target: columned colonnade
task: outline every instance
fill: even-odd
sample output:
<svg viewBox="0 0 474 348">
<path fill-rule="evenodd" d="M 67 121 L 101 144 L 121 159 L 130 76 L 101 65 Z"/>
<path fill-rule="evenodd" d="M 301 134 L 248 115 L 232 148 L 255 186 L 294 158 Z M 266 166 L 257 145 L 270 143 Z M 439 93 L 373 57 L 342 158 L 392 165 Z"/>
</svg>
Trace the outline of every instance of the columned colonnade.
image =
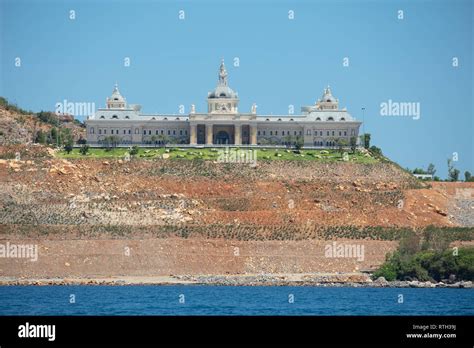
<svg viewBox="0 0 474 348">
<path fill-rule="evenodd" d="M 215 124 L 206 124 L 205 127 L 206 132 L 205 139 L 205 145 L 213 145 L 214 135 L 214 129 Z M 234 145 L 242 145 L 242 128 L 243 124 L 234 124 Z M 199 124 L 197 123 L 192 123 L 190 126 L 190 145 L 197 145 L 198 141 L 198 133 L 197 128 Z M 249 125 L 250 135 L 250 145 L 257 145 L 257 124 L 253 124 Z"/>
</svg>

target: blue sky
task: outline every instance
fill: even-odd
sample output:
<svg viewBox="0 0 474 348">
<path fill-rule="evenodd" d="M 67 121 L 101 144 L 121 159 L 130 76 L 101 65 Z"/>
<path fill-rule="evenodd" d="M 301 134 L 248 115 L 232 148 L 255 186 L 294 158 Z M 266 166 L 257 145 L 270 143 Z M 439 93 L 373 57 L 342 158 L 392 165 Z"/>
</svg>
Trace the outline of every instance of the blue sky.
<svg viewBox="0 0 474 348">
<path fill-rule="evenodd" d="M 405 167 L 426 167 L 432 161 L 443 178 L 447 173 L 446 159 L 458 153 L 457 169 L 474 171 L 473 78 L 473 4 L 470 0 L 422 1 L 241 1 L 73 1 L 0 0 L 1 60 L 0 94 L 24 108 L 34 110 L 54 110 L 55 104 L 65 99 L 74 102 L 93 102 L 101 108 L 117 81 L 128 102 L 142 104 L 144 113 L 178 113 L 179 105 L 196 104 L 197 111 L 206 111 L 206 95 L 216 84 L 218 67 L 221 57 L 226 60 L 231 87 L 239 93 L 241 111 L 249 111 L 253 102 L 258 103 L 258 114 L 288 114 L 288 105 L 294 105 L 296 114 L 301 106 L 313 104 L 327 84 L 352 115 L 362 120 L 361 108 L 365 106 L 364 129 L 372 134 L 372 143 L 382 148 L 385 154 Z M 380 104 L 389 101 L 420 103 L 421 117 L 417 121 L 410 117 L 380 116 Z M 240 60 L 240 67 L 232 66 L 235 56 Z M 125 57 L 130 57 L 130 67 L 123 66 Z M 179 20 L 179 10 L 184 10 L 185 20 Z M 15 67 L 16 57 L 21 58 L 21 67 Z M 70 10 L 75 11 L 76 19 L 70 20 Z M 343 66 L 344 57 L 349 57 L 349 66 Z M 294 20 L 287 18 L 290 10 L 294 11 Z M 457 57 L 459 65 L 453 68 L 453 57 Z M 403 11 L 404 19 L 398 19 L 399 10 Z"/>
</svg>

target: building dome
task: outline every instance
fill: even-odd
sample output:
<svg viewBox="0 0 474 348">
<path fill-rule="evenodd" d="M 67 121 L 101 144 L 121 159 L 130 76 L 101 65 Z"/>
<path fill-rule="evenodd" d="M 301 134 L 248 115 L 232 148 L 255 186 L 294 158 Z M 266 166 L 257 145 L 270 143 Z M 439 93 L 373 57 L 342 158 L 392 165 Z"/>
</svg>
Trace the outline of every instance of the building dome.
<svg viewBox="0 0 474 348">
<path fill-rule="evenodd" d="M 121 95 L 117 84 L 115 84 L 114 89 L 110 98 L 110 100 L 115 101 L 121 101 L 123 102 L 125 100 L 123 96 Z"/>
<path fill-rule="evenodd" d="M 120 94 L 117 83 L 116 83 L 114 87 L 114 89 L 111 96 L 107 99 L 107 108 L 125 108 L 126 106 L 126 101 L 124 97 Z"/>
<path fill-rule="evenodd" d="M 216 87 L 214 91 L 210 92 L 208 96 L 210 98 L 237 98 L 237 93 L 233 91 L 230 87 L 226 86 L 222 86 L 220 85 Z"/>
<path fill-rule="evenodd" d="M 325 91 L 324 92 L 320 100 L 323 102 L 337 102 L 337 99 L 333 96 L 329 86 L 323 90 Z"/>
</svg>

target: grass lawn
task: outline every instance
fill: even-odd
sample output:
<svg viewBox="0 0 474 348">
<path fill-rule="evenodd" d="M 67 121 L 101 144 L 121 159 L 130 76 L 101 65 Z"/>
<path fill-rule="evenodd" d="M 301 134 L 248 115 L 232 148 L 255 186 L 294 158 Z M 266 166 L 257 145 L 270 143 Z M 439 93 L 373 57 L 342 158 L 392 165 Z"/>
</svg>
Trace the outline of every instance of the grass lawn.
<svg viewBox="0 0 474 348">
<path fill-rule="evenodd" d="M 284 149 L 259 149 L 255 149 L 257 161 L 284 160 L 312 161 L 329 162 L 343 161 L 341 154 L 336 150 L 301 150 L 299 154 L 292 150 Z M 167 157 L 170 159 L 183 160 L 181 159 L 192 160 L 197 159 L 217 161 L 220 153 L 224 149 L 208 148 L 182 148 L 177 147 L 173 148 L 140 148 L 138 153 L 135 158 L 151 159 Z M 103 158 L 125 158 L 129 150 L 126 148 L 114 148 L 108 151 L 101 148 L 91 148 L 86 156 L 79 154 L 79 149 L 75 148 L 72 152 L 68 154 L 64 151 L 57 152 L 57 157 L 66 159 Z M 357 152 L 356 154 L 348 154 L 348 158 L 350 162 L 363 163 L 378 163 L 378 159 Z M 241 148 L 240 151 L 245 151 L 245 148 Z"/>
</svg>

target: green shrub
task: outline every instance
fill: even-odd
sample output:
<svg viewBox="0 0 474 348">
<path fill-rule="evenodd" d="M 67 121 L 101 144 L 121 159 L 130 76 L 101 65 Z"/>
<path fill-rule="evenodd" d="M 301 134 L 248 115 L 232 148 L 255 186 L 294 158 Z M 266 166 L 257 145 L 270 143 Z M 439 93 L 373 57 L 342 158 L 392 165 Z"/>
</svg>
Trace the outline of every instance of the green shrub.
<svg viewBox="0 0 474 348">
<path fill-rule="evenodd" d="M 83 145 L 82 145 L 80 149 L 79 148 L 79 152 L 82 154 L 80 155 L 86 155 L 89 151 L 89 145 L 85 144 Z"/>
</svg>

